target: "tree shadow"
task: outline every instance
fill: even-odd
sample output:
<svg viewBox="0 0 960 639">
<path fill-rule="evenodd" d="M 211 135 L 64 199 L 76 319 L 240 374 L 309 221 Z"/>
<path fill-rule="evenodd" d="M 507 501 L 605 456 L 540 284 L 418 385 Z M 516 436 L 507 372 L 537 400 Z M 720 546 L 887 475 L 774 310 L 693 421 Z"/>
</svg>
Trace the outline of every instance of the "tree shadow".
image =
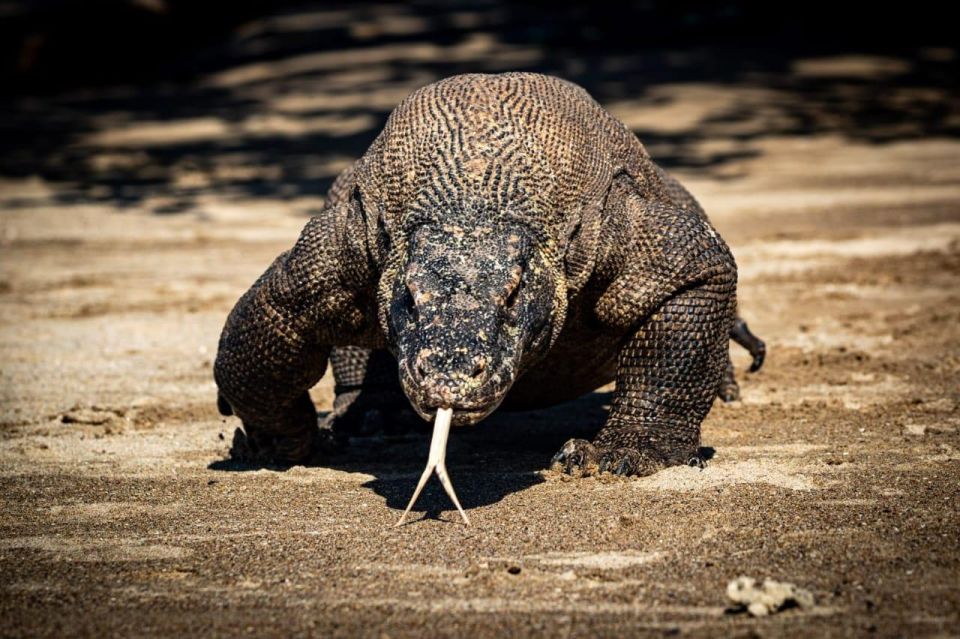
<svg viewBox="0 0 960 639">
<path fill-rule="evenodd" d="M 108 87 L 86 91 L 68 83 L 0 98 L 0 174 L 15 177 L 38 176 L 62 184 L 51 197 L 55 203 L 103 203 L 123 210 L 137 205 L 162 215 L 202 210 L 209 195 L 225 201 L 270 197 L 290 202 L 319 200 L 341 170 L 366 150 L 395 106 L 410 90 L 455 73 L 518 70 L 551 73 L 577 82 L 629 124 L 660 164 L 726 177 L 728 165 L 763 153 L 757 141 L 767 137 L 833 134 L 868 143 L 960 134 L 957 55 L 951 47 L 929 47 L 944 29 L 904 29 L 903 16 L 888 16 L 869 30 L 847 28 L 861 18 L 840 16 L 824 2 L 785 20 L 754 3 L 626 3 L 617 11 L 587 11 L 580 2 L 531 3 L 409 3 L 377 8 L 359 3 L 308 8 L 282 2 L 272 5 L 245 2 L 236 19 L 203 15 L 224 25 L 215 41 L 152 37 L 143 42 L 164 43 L 169 63 L 144 67 L 128 37 L 129 62 L 104 43 L 112 68 Z M 168 0 L 172 12 L 157 29 L 197 23 L 189 3 Z M 84 77 L 83 53 L 71 68 L 66 54 L 64 72 L 49 78 Z M 0 207 L 36 206 L 37 200 L 1 197 Z M 830 12 L 830 21 L 817 20 L 817 9 Z"/>
</svg>

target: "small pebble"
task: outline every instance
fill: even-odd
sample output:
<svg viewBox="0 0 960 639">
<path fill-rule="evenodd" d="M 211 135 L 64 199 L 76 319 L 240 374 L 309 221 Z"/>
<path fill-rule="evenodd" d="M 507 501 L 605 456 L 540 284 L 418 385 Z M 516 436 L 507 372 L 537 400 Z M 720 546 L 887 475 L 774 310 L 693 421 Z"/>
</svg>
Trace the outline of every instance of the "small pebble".
<svg viewBox="0 0 960 639">
<path fill-rule="evenodd" d="M 755 617 L 765 616 L 794 606 L 806 609 L 812 608 L 814 604 L 814 597 L 809 591 L 798 587 L 791 583 L 766 580 L 759 582 L 750 577 L 742 576 L 729 582 L 727 588 L 727 596 L 735 605 L 731 612 L 741 612 L 745 610 L 751 615 Z"/>
<path fill-rule="evenodd" d="M 904 426 L 904 433 L 908 435 L 915 436 L 921 436 L 925 435 L 926 431 L 926 427 L 924 425 L 911 423 Z"/>
</svg>

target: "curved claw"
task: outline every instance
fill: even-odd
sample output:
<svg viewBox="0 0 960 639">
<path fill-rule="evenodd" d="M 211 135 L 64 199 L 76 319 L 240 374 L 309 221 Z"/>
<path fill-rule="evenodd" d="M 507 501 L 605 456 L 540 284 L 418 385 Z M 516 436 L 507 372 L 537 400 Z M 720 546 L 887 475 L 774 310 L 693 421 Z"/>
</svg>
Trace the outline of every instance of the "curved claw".
<svg viewBox="0 0 960 639">
<path fill-rule="evenodd" d="M 758 342 L 756 350 L 751 352 L 753 359 L 748 372 L 752 373 L 758 371 L 762 366 L 764 362 L 766 349 L 764 343 L 758 339 Z"/>
<path fill-rule="evenodd" d="M 597 466 L 598 458 L 597 449 L 588 441 L 581 439 L 572 439 L 567 441 L 557 454 L 551 460 L 551 467 L 572 475 L 578 469 L 585 475 L 590 475 Z"/>
<path fill-rule="evenodd" d="M 642 464 L 642 456 L 635 450 L 627 448 L 618 448 L 605 451 L 601 456 L 599 466 L 599 472 L 609 472 L 616 475 L 625 476 L 637 474 Z"/>
<path fill-rule="evenodd" d="M 721 385 L 717 396 L 725 403 L 730 403 L 740 399 L 740 391 L 739 386 L 732 377 L 729 379 L 725 379 Z"/>
<path fill-rule="evenodd" d="M 606 472 L 622 476 L 632 476 L 649 475 L 671 464 L 668 460 L 646 451 L 623 447 L 615 448 L 600 447 L 581 439 L 570 439 L 551 460 L 551 469 L 573 475 L 578 472 L 584 477 Z"/>
</svg>

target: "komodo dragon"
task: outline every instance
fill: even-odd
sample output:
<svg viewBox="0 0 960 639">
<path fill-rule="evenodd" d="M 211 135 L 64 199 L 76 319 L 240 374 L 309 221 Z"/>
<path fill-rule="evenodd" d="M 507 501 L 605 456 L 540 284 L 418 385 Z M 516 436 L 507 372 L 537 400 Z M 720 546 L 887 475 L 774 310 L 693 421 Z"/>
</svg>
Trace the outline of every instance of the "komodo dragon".
<svg viewBox="0 0 960 639">
<path fill-rule="evenodd" d="M 573 438 L 554 456 L 553 465 L 569 473 L 647 474 L 669 465 L 699 463 L 700 426 L 718 393 L 729 400 L 736 392 L 727 344 L 729 336 L 752 351 L 755 369 L 763 362 L 763 345 L 736 316 L 736 267 L 733 257 L 692 196 L 654 164 L 638 139 L 578 86 L 556 78 L 528 73 L 458 75 L 417 90 L 397 107 L 368 151 L 333 183 L 326 208 L 307 223 L 294 247 L 280 256 L 239 300 L 224 326 L 214 369 L 220 411 L 239 416 L 246 432 L 243 455 L 288 465 L 312 459 L 323 439 L 308 392 L 332 361 L 337 393 L 332 429 L 348 430 L 377 412 L 388 415 L 410 406 L 425 420 L 453 409 L 454 425 L 475 424 L 499 407 L 528 410 L 572 399 L 616 380 L 611 414 L 592 442 Z"/>
</svg>

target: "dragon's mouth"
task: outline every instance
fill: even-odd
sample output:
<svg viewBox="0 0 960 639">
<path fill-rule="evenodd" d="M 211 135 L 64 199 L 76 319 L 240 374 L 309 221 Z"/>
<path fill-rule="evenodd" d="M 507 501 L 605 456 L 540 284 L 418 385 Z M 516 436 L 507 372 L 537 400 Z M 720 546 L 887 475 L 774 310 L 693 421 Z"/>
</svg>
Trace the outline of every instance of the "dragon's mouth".
<svg viewBox="0 0 960 639">
<path fill-rule="evenodd" d="M 492 414 L 496 408 L 501 404 L 502 399 L 497 399 L 492 402 L 484 404 L 479 404 L 475 403 L 465 404 L 455 403 L 452 407 L 453 412 L 452 421 L 452 425 L 457 426 L 468 426 L 476 424 Z M 423 418 L 428 420 L 432 418 L 437 411 L 439 407 L 428 403 L 422 403 L 412 402 L 414 408 Z"/>
<path fill-rule="evenodd" d="M 502 382 L 503 376 L 498 374 L 479 387 L 461 386 L 454 383 L 421 383 L 410 374 L 410 364 L 405 360 L 401 360 L 400 373 L 401 385 L 416 412 L 426 420 L 432 420 L 438 409 L 449 408 L 453 410 L 452 424 L 456 426 L 463 426 L 476 424 L 491 414 L 502 402 L 511 384 Z"/>
<path fill-rule="evenodd" d="M 490 415 L 494 409 L 463 409 L 459 408 L 454 411 L 451 423 L 455 426 L 468 426 L 476 424 Z"/>
</svg>

